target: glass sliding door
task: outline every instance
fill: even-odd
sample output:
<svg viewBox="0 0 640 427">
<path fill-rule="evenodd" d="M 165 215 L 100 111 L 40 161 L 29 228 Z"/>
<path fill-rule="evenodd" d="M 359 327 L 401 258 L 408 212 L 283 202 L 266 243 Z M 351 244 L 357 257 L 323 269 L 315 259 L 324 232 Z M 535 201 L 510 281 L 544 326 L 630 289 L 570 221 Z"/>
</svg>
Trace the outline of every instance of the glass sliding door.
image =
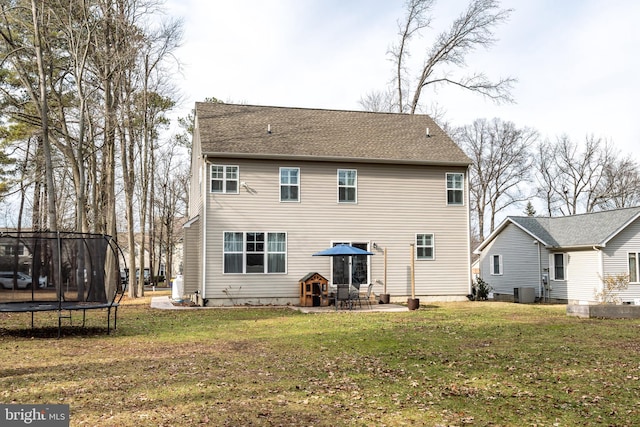
<svg viewBox="0 0 640 427">
<path fill-rule="evenodd" d="M 348 284 L 357 286 L 369 283 L 369 256 L 334 256 L 332 259 L 332 281 L 333 285 L 342 284 Z M 364 250 L 368 250 L 368 243 L 337 242 L 332 245 L 334 246 L 342 244 L 347 244 Z"/>
<path fill-rule="evenodd" d="M 368 268 L 369 256 L 363 255 L 353 256 L 351 266 L 351 284 L 352 284 L 359 288 L 359 285 L 369 283 L 368 274 L 369 269 Z M 364 243 L 354 243 L 351 245 L 360 249 L 367 250 L 368 244 Z"/>
<path fill-rule="evenodd" d="M 350 284 L 350 256 L 332 256 L 332 282 L 334 285 L 343 284 Z M 343 244 L 350 244 L 347 242 L 337 242 L 332 244 L 335 246 Z"/>
</svg>

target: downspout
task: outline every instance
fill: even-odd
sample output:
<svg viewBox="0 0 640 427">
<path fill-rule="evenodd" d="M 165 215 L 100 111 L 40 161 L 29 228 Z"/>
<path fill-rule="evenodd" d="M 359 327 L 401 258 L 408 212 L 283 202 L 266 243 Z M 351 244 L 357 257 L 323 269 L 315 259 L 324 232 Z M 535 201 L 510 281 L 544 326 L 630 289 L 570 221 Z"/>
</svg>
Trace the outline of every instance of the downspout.
<svg viewBox="0 0 640 427">
<path fill-rule="evenodd" d="M 537 248 L 538 264 L 538 270 L 539 292 L 540 297 L 544 302 L 545 294 L 542 279 L 541 253 L 540 245 L 538 240 L 534 240 L 534 244 L 535 244 Z"/>
<path fill-rule="evenodd" d="M 471 240 L 470 217 L 470 205 L 469 176 L 469 172 L 471 168 L 471 165 L 468 165 L 467 170 L 465 176 L 465 190 L 467 207 L 466 212 L 467 238 L 467 247 L 468 249 L 467 254 L 468 276 L 468 286 L 467 295 L 472 295 L 472 288 L 473 278 L 471 266 Z"/>
<path fill-rule="evenodd" d="M 598 276 L 600 278 L 599 291 L 602 292 L 604 288 L 604 259 L 603 254 L 601 249 L 596 247 L 597 246 L 592 246 L 593 250 L 598 251 L 598 256 L 599 260 L 598 267 L 599 267 Z"/>
<path fill-rule="evenodd" d="M 200 171 L 201 177 L 201 191 L 203 203 L 202 212 L 203 210 L 202 221 L 202 248 L 201 255 L 202 253 L 201 266 L 202 271 L 201 286 L 201 297 L 203 306 L 205 306 L 207 274 L 206 264 L 207 254 L 207 217 L 208 193 L 206 192 L 207 186 L 207 158 L 206 155 L 202 157 L 202 167 Z"/>
</svg>

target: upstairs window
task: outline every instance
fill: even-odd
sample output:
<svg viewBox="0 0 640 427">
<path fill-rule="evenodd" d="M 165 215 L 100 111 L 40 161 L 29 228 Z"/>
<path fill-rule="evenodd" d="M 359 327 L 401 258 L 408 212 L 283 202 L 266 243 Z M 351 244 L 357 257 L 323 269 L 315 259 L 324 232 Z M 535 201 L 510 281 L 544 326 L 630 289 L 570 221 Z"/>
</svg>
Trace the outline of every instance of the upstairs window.
<svg viewBox="0 0 640 427">
<path fill-rule="evenodd" d="M 338 203 L 356 203 L 357 199 L 357 170 L 338 169 Z"/>
<path fill-rule="evenodd" d="M 416 234 L 416 255 L 418 260 L 434 260 L 434 234 Z"/>
<path fill-rule="evenodd" d="M 280 168 L 280 202 L 298 202 L 300 195 L 300 168 Z"/>
<path fill-rule="evenodd" d="M 463 205 L 464 195 L 464 173 L 446 173 L 446 182 L 447 204 L 450 205 Z"/>
<path fill-rule="evenodd" d="M 210 191 L 213 193 L 226 193 L 237 194 L 239 189 L 239 166 L 215 165 L 211 165 L 211 182 Z"/>
</svg>

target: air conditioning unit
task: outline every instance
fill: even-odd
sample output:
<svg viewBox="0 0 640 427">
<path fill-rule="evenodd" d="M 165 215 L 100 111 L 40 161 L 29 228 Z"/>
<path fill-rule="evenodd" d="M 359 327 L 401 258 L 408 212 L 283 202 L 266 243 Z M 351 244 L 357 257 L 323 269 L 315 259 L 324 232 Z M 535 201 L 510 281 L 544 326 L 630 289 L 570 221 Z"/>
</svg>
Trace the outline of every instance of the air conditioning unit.
<svg viewBox="0 0 640 427">
<path fill-rule="evenodd" d="M 514 303 L 535 303 L 535 288 L 531 287 L 519 287 L 514 289 Z"/>
</svg>

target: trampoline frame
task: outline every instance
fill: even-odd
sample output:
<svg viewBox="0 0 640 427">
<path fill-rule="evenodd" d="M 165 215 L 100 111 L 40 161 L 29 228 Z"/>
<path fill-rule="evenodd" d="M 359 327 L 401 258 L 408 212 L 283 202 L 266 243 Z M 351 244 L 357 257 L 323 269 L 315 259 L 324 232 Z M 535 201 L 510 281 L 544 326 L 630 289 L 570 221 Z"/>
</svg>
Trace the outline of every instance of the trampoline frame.
<svg viewBox="0 0 640 427">
<path fill-rule="evenodd" d="M 31 313 L 31 328 L 34 329 L 34 317 L 36 312 L 58 312 L 58 338 L 61 338 L 62 319 L 68 318 L 72 326 L 72 311 L 82 311 L 82 328 L 86 323 L 86 310 L 107 309 L 107 334 L 111 334 L 111 316 L 113 312 L 113 330 L 117 330 L 117 311 L 126 289 L 120 289 L 120 274 L 118 274 L 116 290 L 111 298 L 106 301 L 65 301 L 64 292 L 56 292 L 58 300 L 35 300 L 33 294 L 31 300 L 13 301 L 0 301 L 0 313 Z M 106 242 L 106 250 L 111 249 L 115 257 L 118 265 L 121 259 L 124 261 L 124 255 L 122 250 L 110 236 L 106 235 L 86 233 L 67 233 L 73 234 L 75 239 L 82 238 L 104 238 Z M 27 233 L 17 233 L 17 236 L 11 233 L 0 233 L 0 237 L 8 238 L 21 239 L 21 234 L 29 234 L 31 238 L 46 239 L 56 239 L 58 251 L 60 251 L 60 241 L 65 238 L 64 233 L 58 232 L 54 233 L 48 232 L 29 232 Z M 50 237 L 39 237 L 46 234 Z"/>
</svg>

